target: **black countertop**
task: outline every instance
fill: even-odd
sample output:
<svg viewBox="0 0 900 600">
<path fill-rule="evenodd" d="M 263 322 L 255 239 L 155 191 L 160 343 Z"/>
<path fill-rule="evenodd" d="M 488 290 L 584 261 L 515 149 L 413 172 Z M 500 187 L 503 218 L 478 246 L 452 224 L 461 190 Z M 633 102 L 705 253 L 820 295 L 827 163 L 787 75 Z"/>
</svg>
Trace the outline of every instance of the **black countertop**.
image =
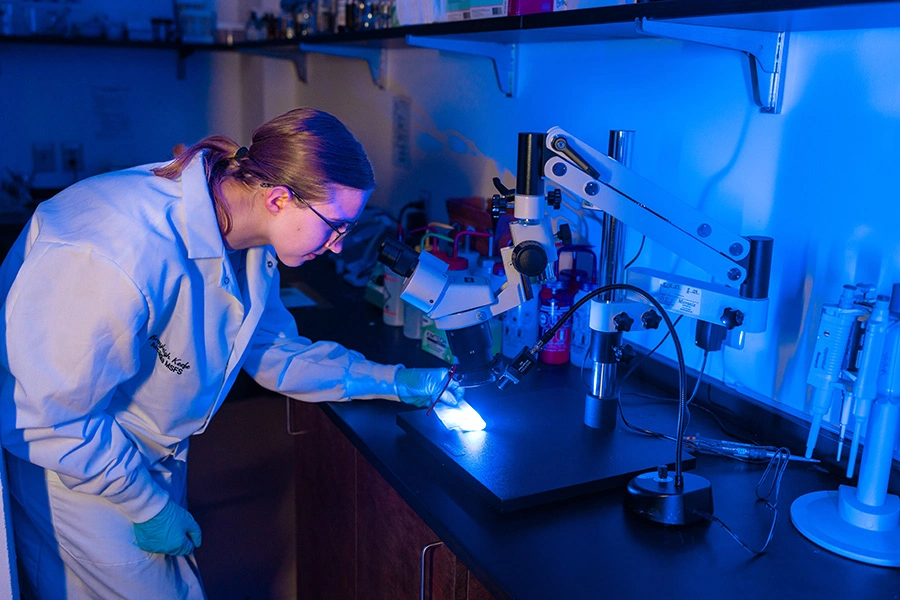
<svg viewBox="0 0 900 600">
<path fill-rule="evenodd" d="M 835 598 L 880 599 L 900 597 L 900 573 L 895 569 L 873 566 L 840 557 L 817 546 L 796 531 L 790 519 L 790 504 L 805 493 L 835 489 L 844 481 L 814 464 L 791 462 L 785 473 L 777 500 L 778 518 L 767 553 L 754 557 L 717 524 L 703 523 L 682 527 L 658 525 L 624 510 L 622 487 L 505 513 L 499 512 L 462 479 L 397 424 L 397 415 L 413 408 L 384 400 L 320 405 L 325 412 L 428 525 L 499 599 L 645 598 L 657 594 L 679 598 Z M 377 308 L 362 301 L 362 291 L 344 287 L 320 265 L 291 272 L 287 279 L 301 280 L 330 300 L 324 307 L 293 309 L 302 333 L 314 339 L 331 339 L 360 351 L 373 360 L 410 366 L 445 366 L 442 361 L 418 349 L 418 343 L 403 337 L 402 328 L 384 326 Z M 716 515 L 754 549 L 764 545 L 773 514 L 755 495 L 765 466 L 700 454 L 692 471 L 708 479 L 712 484 Z M 519 386 L 530 391 L 581 385 L 578 370 L 572 367 L 540 365 Z M 675 426 L 676 403 L 623 394 L 623 412 L 636 424 L 648 405 L 655 406 L 653 427 Z M 710 417 L 694 409 L 689 432 L 715 438 L 727 437 Z M 523 392 L 514 388 L 503 392 L 488 386 L 467 391 L 467 397 L 476 407 L 489 405 L 491 398 Z M 624 390 L 671 398 L 677 394 L 632 378 Z M 541 423 L 533 423 L 534 436 L 542 436 Z"/>
</svg>

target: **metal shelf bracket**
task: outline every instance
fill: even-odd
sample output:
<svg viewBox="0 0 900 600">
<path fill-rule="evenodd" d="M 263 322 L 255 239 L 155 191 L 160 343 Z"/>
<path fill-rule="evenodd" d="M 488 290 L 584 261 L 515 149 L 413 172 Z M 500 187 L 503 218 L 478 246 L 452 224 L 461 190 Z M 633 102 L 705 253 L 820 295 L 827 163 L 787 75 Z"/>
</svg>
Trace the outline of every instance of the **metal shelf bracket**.
<svg viewBox="0 0 900 600">
<path fill-rule="evenodd" d="M 378 88 L 383 89 L 383 56 L 380 48 L 368 48 L 347 46 L 299 43 L 296 49 L 262 48 L 251 48 L 242 51 L 247 53 L 272 58 L 289 60 L 293 62 L 298 79 L 304 83 L 308 83 L 307 54 L 312 53 L 331 55 L 341 57 L 361 59 L 367 61 L 373 81 Z"/>
<path fill-rule="evenodd" d="M 279 49 L 253 48 L 242 50 L 244 53 L 279 59 L 284 59 L 292 61 L 294 65 L 297 77 L 302 83 L 308 83 L 306 54 L 292 49 Z"/>
<path fill-rule="evenodd" d="M 781 110 L 783 95 L 782 77 L 786 59 L 788 44 L 788 36 L 786 32 L 777 32 L 737 29 L 677 23 L 640 18 L 635 21 L 636 31 L 641 34 L 699 43 L 744 52 L 749 56 L 754 99 L 762 113 L 779 114 Z"/>
<path fill-rule="evenodd" d="M 193 54 L 195 50 L 182 48 L 178 50 L 178 56 L 176 66 L 176 75 L 178 80 L 185 80 L 187 69 L 186 64 L 187 58 Z"/>
<path fill-rule="evenodd" d="M 492 60 L 500 89 L 507 97 L 513 97 L 515 93 L 516 81 L 517 45 L 491 42 L 484 42 L 455 39 L 406 35 L 406 45 L 485 57 Z"/>
<path fill-rule="evenodd" d="M 339 45 L 313 44 L 300 43 L 299 46 L 300 53 L 315 53 L 350 58 L 360 59 L 364 60 L 368 63 L 371 76 L 375 85 L 380 89 L 384 89 L 383 62 L 383 51 L 379 48 Z"/>
</svg>

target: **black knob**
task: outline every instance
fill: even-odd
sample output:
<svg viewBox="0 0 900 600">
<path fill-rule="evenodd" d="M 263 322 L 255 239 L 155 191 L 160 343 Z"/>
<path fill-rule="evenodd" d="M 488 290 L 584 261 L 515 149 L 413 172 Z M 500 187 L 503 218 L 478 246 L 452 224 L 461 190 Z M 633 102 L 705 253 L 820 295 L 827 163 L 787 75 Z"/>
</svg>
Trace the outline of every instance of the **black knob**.
<svg viewBox="0 0 900 600">
<path fill-rule="evenodd" d="M 536 277 L 542 274 L 548 265 L 548 257 L 543 247 L 538 241 L 528 240 L 515 245 L 512 254 L 513 267 L 519 272 L 530 277 Z"/>
<path fill-rule="evenodd" d="M 514 196 L 514 192 L 508 188 L 505 187 L 499 177 L 495 177 L 491 180 L 493 184 L 500 194 L 506 197 Z"/>
<path fill-rule="evenodd" d="M 629 316 L 626 312 L 621 312 L 613 317 L 613 321 L 616 327 L 616 331 L 621 332 L 629 332 L 635 320 Z"/>
<path fill-rule="evenodd" d="M 654 330 L 658 328 L 662 318 L 658 313 L 651 309 L 642 314 L 641 318 L 644 329 L 650 329 Z"/>
<path fill-rule="evenodd" d="M 492 195 L 491 204 L 491 208 L 492 216 L 496 219 L 507 212 L 508 204 L 508 199 L 504 196 L 498 194 Z"/>
<path fill-rule="evenodd" d="M 566 223 L 561 223 L 558 231 L 556 235 L 557 239 L 565 245 L 568 245 L 572 243 L 572 237 L 570 225 Z"/>
<path fill-rule="evenodd" d="M 561 208 L 561 191 L 558 189 L 553 189 L 547 192 L 546 197 L 548 204 L 557 210 Z"/>
<path fill-rule="evenodd" d="M 725 308 L 720 318 L 720 322 L 729 330 L 742 325 L 744 318 L 743 312 L 738 309 Z"/>
<path fill-rule="evenodd" d="M 492 181 L 495 187 L 500 193 L 492 196 L 491 203 L 491 212 L 493 227 L 496 228 L 499 219 L 506 213 L 509 208 L 514 206 L 515 194 L 512 190 L 506 188 L 498 177 L 494 177 Z"/>
</svg>

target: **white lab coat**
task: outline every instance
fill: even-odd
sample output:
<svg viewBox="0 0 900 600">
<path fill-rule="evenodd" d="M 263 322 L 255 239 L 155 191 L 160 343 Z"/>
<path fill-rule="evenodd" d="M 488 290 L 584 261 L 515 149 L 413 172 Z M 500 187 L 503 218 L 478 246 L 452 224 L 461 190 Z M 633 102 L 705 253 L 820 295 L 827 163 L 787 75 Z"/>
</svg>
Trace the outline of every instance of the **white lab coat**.
<svg viewBox="0 0 900 600">
<path fill-rule="evenodd" d="M 183 502 L 188 438 L 204 429 L 224 399 L 242 366 L 263 387 L 306 401 L 333 401 L 377 397 L 398 400 L 393 381 L 398 366 L 375 364 L 333 342 L 312 343 L 298 335 L 294 319 L 281 303 L 276 255 L 269 245 L 237 253 L 229 260 L 217 223 L 200 156 L 195 159 L 177 182 L 153 175 L 148 165 L 86 179 L 40 205 L 0 270 L 0 295 L 4 317 L 0 324 L 0 438 L 8 456 L 14 530 L 21 561 L 32 582 L 49 587 L 38 591 L 41 598 L 76 597 L 90 589 L 91 597 L 203 598 L 193 559 L 148 554 L 136 548 L 131 523 L 147 521 L 161 510 L 170 496 Z"/>
</svg>

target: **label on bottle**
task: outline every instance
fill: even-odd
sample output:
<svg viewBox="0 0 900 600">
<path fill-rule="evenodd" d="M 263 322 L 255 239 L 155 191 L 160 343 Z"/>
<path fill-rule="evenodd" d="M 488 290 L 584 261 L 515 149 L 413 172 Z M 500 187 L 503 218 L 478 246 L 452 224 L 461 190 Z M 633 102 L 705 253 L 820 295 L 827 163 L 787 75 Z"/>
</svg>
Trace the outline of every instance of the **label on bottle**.
<svg viewBox="0 0 900 600">
<path fill-rule="evenodd" d="M 541 361 L 550 364 L 561 364 L 569 361 L 570 345 L 571 323 L 568 319 L 557 331 L 549 342 L 545 344 L 539 355 Z M 541 302 L 539 320 L 542 336 L 555 325 L 568 310 L 571 305 L 561 303 L 553 299 L 549 302 Z"/>
<path fill-rule="evenodd" d="M 404 323 L 404 304 L 401 298 L 402 285 L 404 280 L 398 275 L 386 268 L 383 282 L 384 290 L 383 320 L 385 324 L 393 326 L 402 326 Z"/>
</svg>

